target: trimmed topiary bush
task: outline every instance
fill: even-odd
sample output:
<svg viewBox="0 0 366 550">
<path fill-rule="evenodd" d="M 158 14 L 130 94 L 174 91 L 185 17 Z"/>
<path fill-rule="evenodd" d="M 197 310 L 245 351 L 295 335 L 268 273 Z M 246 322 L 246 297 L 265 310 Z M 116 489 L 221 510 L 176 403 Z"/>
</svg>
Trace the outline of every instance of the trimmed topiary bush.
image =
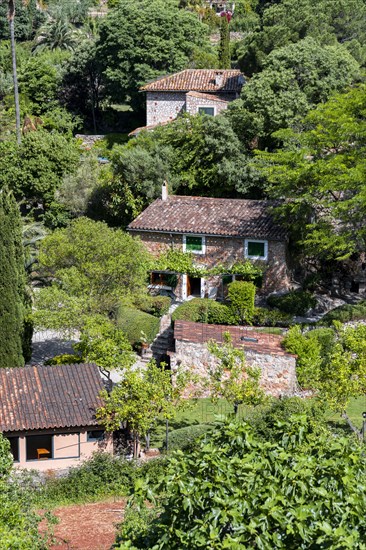
<svg viewBox="0 0 366 550">
<path fill-rule="evenodd" d="M 283 295 L 272 295 L 267 298 L 267 302 L 269 306 L 277 308 L 281 311 L 295 316 L 300 316 L 305 315 L 308 311 L 316 306 L 316 299 L 310 292 L 306 291 L 292 291 L 288 293 Z"/>
<path fill-rule="evenodd" d="M 214 429 L 214 426 L 209 424 L 197 424 L 175 430 L 171 432 L 170 431 L 168 444 L 169 446 L 169 451 L 178 450 L 186 450 L 192 448 L 194 443 L 201 435 L 205 434 Z"/>
<path fill-rule="evenodd" d="M 159 319 L 154 316 L 136 309 L 124 307 L 120 307 L 117 314 L 117 325 L 126 335 L 132 346 L 140 345 L 143 336 L 149 344 L 152 343 L 159 331 L 160 323 Z"/>
<path fill-rule="evenodd" d="M 229 307 L 209 299 L 194 298 L 193 300 L 185 302 L 175 310 L 172 316 L 172 321 L 181 320 L 213 324 L 231 325 L 235 324 L 235 319 Z"/>
<path fill-rule="evenodd" d="M 49 359 L 45 362 L 45 365 L 68 365 L 82 363 L 83 361 L 82 357 L 78 355 L 72 354 L 63 354 L 55 356 L 53 358 Z"/>
<path fill-rule="evenodd" d="M 168 312 L 169 308 L 171 304 L 171 298 L 167 296 L 150 296 L 148 295 L 140 301 L 135 304 L 137 308 L 145 312 L 160 318 L 161 317 Z"/>
<path fill-rule="evenodd" d="M 255 306 L 254 307 L 255 294 L 256 290 L 255 286 L 252 282 L 240 281 L 234 281 L 228 285 L 228 299 L 230 302 L 230 309 L 240 324 L 251 323 L 253 318 Z"/>
</svg>

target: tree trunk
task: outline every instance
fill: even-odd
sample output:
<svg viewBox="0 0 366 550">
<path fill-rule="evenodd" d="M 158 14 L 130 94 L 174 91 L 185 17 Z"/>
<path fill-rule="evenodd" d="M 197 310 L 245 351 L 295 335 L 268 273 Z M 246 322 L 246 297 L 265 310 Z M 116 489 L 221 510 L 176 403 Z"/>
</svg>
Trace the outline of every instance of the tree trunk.
<svg viewBox="0 0 366 550">
<path fill-rule="evenodd" d="M 14 91 L 14 95 L 16 118 L 16 133 L 18 145 L 21 141 L 20 115 L 18 84 L 17 74 L 16 55 L 15 41 L 14 28 L 15 6 L 15 0 L 9 0 L 8 7 L 8 16 L 10 32 L 11 49 L 12 57 L 12 67 L 13 75 Z"/>
</svg>

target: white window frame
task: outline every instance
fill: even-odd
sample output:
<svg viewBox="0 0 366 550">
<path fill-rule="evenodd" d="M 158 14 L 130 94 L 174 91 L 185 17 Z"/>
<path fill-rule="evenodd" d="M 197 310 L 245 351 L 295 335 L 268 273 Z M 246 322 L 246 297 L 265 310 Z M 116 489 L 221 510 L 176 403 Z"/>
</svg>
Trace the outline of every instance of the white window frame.
<svg viewBox="0 0 366 550">
<path fill-rule="evenodd" d="M 266 240 L 250 239 L 245 239 L 244 248 L 244 257 L 248 259 L 256 260 L 260 260 L 267 261 L 268 259 L 268 241 Z M 248 254 L 248 244 L 251 243 L 259 243 L 264 244 L 264 256 L 253 256 Z"/>
<path fill-rule="evenodd" d="M 197 108 L 197 112 L 199 115 L 203 115 L 206 114 L 208 116 L 216 116 L 216 106 L 212 105 L 198 105 Z M 213 115 L 209 115 L 206 113 L 200 113 L 200 108 L 208 108 L 213 109 Z"/>
<path fill-rule="evenodd" d="M 194 254 L 201 255 L 205 255 L 206 253 L 206 240 L 204 235 L 192 234 L 186 234 L 188 235 L 183 235 L 183 252 L 191 252 Z M 187 237 L 198 237 L 202 239 L 202 247 L 201 251 L 197 251 L 191 250 L 187 251 L 186 246 Z"/>
</svg>

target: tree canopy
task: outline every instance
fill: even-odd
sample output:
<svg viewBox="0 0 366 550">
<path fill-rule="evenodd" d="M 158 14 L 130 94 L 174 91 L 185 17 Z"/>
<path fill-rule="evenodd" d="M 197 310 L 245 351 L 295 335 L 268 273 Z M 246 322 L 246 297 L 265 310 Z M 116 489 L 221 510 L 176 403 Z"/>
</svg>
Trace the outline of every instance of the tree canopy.
<svg viewBox="0 0 366 550">
<path fill-rule="evenodd" d="M 346 93 L 337 95 L 324 104 L 320 105 L 305 118 L 303 131 L 288 130 L 277 133 L 277 138 L 283 142 L 283 148 L 272 153 L 264 152 L 258 153 L 258 167 L 268 181 L 267 192 L 272 198 L 287 199 L 279 209 L 283 221 L 293 233 L 293 237 L 303 246 L 309 255 L 323 259 L 343 259 L 366 249 L 366 231 L 364 222 L 366 209 L 365 194 L 365 138 L 366 88 L 363 84 Z"/>
<path fill-rule="evenodd" d="M 196 15 L 187 11 L 179 9 L 174 0 L 139 0 L 133 4 L 121 2 L 105 17 L 100 26 L 100 35 L 97 45 L 97 54 L 100 59 L 105 79 L 106 92 L 113 101 L 120 103 L 129 100 L 133 106 L 138 106 L 141 102 L 138 92 L 139 87 L 148 81 L 167 73 L 173 73 L 185 68 L 194 55 L 196 49 L 210 49 L 207 36 L 208 32 L 208 27 L 200 22 Z"/>
</svg>

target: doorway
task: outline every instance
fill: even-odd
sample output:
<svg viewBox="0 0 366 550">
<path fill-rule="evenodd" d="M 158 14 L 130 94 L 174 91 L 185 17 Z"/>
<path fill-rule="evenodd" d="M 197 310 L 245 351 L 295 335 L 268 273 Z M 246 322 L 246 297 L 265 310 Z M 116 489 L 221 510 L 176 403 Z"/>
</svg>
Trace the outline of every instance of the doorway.
<svg viewBox="0 0 366 550">
<path fill-rule="evenodd" d="M 202 287 L 203 287 L 202 283 L 202 279 L 198 277 L 194 277 L 187 275 L 187 297 L 191 296 L 196 297 L 201 297 L 202 293 Z"/>
</svg>

